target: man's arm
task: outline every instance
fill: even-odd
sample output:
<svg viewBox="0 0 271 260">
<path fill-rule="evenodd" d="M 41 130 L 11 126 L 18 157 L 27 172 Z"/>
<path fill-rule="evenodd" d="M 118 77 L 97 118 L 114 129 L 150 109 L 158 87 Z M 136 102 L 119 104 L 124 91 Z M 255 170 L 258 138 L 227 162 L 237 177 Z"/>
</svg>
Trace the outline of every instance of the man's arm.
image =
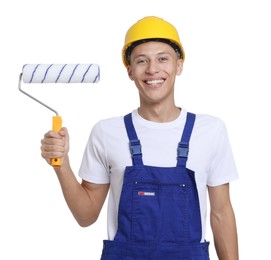
<svg viewBox="0 0 271 260">
<path fill-rule="evenodd" d="M 101 210 L 107 195 L 109 188 L 109 184 L 96 184 L 88 182 L 83 180 L 81 184 L 78 182 L 69 165 L 66 169 L 64 165 L 60 168 L 54 168 L 60 183 L 64 197 L 68 206 L 74 217 L 80 226 L 86 227 L 94 223 L 97 219 Z"/>
<path fill-rule="evenodd" d="M 50 164 L 50 158 L 62 158 L 62 166 L 54 168 L 58 178 L 66 202 L 75 218 L 80 226 L 85 227 L 94 223 L 97 219 L 104 203 L 109 189 L 109 184 L 95 184 L 84 181 L 80 184 L 76 178 L 71 168 L 68 155 L 69 149 L 69 136 L 66 128 L 62 128 L 62 130 L 58 133 L 51 131 L 45 134 L 45 135 L 41 142 L 42 157 Z"/>
<path fill-rule="evenodd" d="M 213 233 L 215 246 L 216 250 L 219 260 L 239 260 L 238 251 L 238 244 L 237 231 L 235 217 L 233 209 L 231 204 L 229 190 L 229 184 L 225 184 L 220 186 L 212 187 L 208 187 L 210 202 L 211 211 L 210 214 L 211 222 L 211 226 Z"/>
</svg>

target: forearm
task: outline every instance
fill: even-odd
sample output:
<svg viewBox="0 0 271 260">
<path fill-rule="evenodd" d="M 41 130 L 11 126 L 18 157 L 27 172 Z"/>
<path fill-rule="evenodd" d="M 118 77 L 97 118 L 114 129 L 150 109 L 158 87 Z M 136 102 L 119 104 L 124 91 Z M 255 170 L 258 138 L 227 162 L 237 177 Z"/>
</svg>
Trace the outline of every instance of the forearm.
<svg viewBox="0 0 271 260">
<path fill-rule="evenodd" d="M 230 205 L 222 212 L 224 213 L 216 214 L 215 212 L 211 212 L 211 224 L 213 232 L 215 246 L 219 260 L 239 260 L 238 253 L 238 246 L 237 231 L 235 217 L 231 205 Z"/>
<path fill-rule="evenodd" d="M 94 204 L 86 191 L 83 186 L 79 183 L 74 174 L 70 166 L 68 157 L 60 168 L 54 168 L 58 178 L 65 199 L 68 206 L 74 217 L 80 226 L 87 226 L 95 222 L 97 218 L 97 214 Z"/>
</svg>

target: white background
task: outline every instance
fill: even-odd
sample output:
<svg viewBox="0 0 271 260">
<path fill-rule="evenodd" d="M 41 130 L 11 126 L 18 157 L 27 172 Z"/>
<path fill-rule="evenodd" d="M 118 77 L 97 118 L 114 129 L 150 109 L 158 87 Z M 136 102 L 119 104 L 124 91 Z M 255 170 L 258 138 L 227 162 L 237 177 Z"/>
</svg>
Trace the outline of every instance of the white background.
<svg viewBox="0 0 271 260">
<path fill-rule="evenodd" d="M 128 78 L 121 60 L 121 50 L 127 29 L 138 20 L 147 15 L 155 15 L 166 19 L 177 27 L 186 52 L 186 59 L 183 72 L 176 82 L 176 104 L 190 111 L 198 113 L 207 113 L 222 118 L 227 126 L 240 177 L 231 186 L 231 194 L 237 220 L 239 237 L 240 259 L 270 259 L 270 197 L 270 160 L 271 134 L 270 117 L 270 96 L 267 91 L 271 84 L 270 75 L 271 47 L 270 28 L 271 20 L 269 0 L 233 0 L 223 1 L 211 0 L 199 1 L 154 0 L 121 1 L 101 0 L 97 1 L 16 0 L 0 2 L 0 89 L 1 123 L 0 132 L 1 173 L 0 186 L 0 259 L 9 260 L 26 259 L 30 260 L 57 259 L 99 259 L 102 248 L 102 240 L 106 238 L 106 205 L 103 210 L 97 223 L 89 228 L 80 228 L 73 218 L 66 205 L 56 177 L 53 171 L 40 156 L 40 141 L 44 133 L 50 129 L 52 113 L 18 91 L 18 78 L 24 63 L 98 63 L 101 68 L 101 79 L 98 84 L 86 85 L 82 84 L 68 85 L 23 85 L 24 89 L 56 109 L 63 118 L 64 124 L 69 129 L 71 141 L 70 157 L 74 171 L 77 175 L 86 142 L 93 124 L 101 119 L 127 113 L 138 106 L 137 92 L 133 84 Z M 212 259 L 217 259 L 211 243 L 210 251 Z M 211 231 L 208 226 L 207 239 L 212 241 Z"/>
</svg>

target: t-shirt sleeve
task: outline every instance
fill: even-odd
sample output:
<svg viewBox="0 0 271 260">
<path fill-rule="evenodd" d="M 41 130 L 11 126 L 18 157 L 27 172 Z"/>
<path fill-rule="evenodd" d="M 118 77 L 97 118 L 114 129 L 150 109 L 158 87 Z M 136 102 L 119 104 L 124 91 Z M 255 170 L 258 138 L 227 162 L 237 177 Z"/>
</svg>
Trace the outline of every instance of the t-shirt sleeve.
<svg viewBox="0 0 271 260">
<path fill-rule="evenodd" d="M 81 164 L 79 171 L 79 177 L 84 180 L 90 182 L 98 184 L 102 184 L 109 183 L 109 166 L 107 165 L 106 154 L 105 138 L 103 133 L 102 122 L 98 122 L 93 128 L 90 134 L 83 156 Z"/>
<path fill-rule="evenodd" d="M 231 182 L 232 181 L 238 179 L 238 175 L 236 166 L 233 154 L 226 127 L 222 120 L 218 120 L 215 130 L 214 134 L 213 143 L 213 152 L 211 158 L 210 166 L 209 171 L 208 178 L 207 182 L 208 186 L 216 186 Z"/>
</svg>

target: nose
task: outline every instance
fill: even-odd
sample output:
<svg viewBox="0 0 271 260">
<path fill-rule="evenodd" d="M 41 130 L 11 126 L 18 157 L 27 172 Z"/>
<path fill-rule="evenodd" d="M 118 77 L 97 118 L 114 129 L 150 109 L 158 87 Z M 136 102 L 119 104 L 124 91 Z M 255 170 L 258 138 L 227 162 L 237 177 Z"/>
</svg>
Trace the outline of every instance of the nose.
<svg viewBox="0 0 271 260">
<path fill-rule="evenodd" d="M 158 72 L 159 71 L 159 67 L 157 63 L 158 62 L 153 61 L 149 61 L 148 65 L 146 69 L 146 73 L 149 74 L 154 74 Z"/>
</svg>

